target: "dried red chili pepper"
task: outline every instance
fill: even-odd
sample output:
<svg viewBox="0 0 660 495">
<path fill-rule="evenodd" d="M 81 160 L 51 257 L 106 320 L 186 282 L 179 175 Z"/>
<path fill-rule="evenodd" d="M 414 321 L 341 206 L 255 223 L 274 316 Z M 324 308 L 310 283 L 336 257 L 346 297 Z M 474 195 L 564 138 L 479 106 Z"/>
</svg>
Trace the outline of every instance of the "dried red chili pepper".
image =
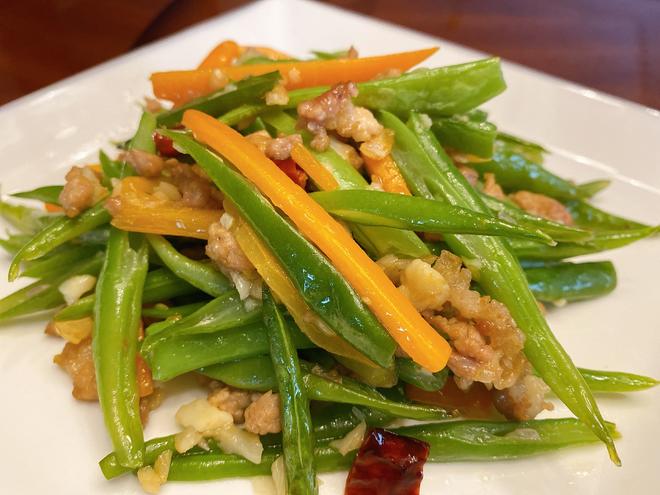
<svg viewBox="0 0 660 495">
<path fill-rule="evenodd" d="M 171 139 L 156 132 L 155 131 L 152 137 L 157 151 L 159 155 L 166 157 L 176 157 L 180 155 L 180 154 L 175 148 Z"/>
<path fill-rule="evenodd" d="M 307 174 L 297 165 L 293 159 L 289 158 L 284 160 L 273 160 L 282 171 L 297 184 L 304 189 L 306 185 L 308 178 Z"/>
<path fill-rule="evenodd" d="M 354 461 L 346 482 L 345 495 L 418 495 L 420 486 L 423 476 L 423 466 L 429 456 L 429 446 L 426 442 L 403 436 L 381 429 L 374 429 L 367 435 Z"/>
</svg>

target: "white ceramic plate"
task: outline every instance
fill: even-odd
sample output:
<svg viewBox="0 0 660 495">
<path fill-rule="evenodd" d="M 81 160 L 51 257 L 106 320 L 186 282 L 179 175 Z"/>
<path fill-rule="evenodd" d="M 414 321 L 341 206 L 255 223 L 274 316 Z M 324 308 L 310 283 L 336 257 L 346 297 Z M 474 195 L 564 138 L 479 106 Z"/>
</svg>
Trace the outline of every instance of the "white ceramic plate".
<svg viewBox="0 0 660 495">
<path fill-rule="evenodd" d="M 237 10 L 92 69 L 0 108 L 0 179 L 5 193 L 60 182 L 70 165 L 94 159 L 97 150 L 111 140 L 128 138 L 136 125 L 141 97 L 149 92 L 148 75 L 155 70 L 192 68 L 221 39 L 232 38 L 246 44 L 271 45 L 301 57 L 311 49 L 338 49 L 353 44 L 364 54 L 377 54 L 440 45 L 442 50 L 428 62 L 429 66 L 446 65 L 483 57 L 480 53 L 401 28 L 311 2 L 268 0 Z M 660 222 L 660 113 L 505 62 L 503 69 L 510 89 L 487 105 L 493 119 L 502 129 L 538 141 L 553 151 L 547 167 L 580 181 L 608 177 L 614 184 L 597 198 L 598 205 L 650 224 Z M 95 463 L 111 449 L 97 405 L 74 402 L 69 378 L 50 361 L 63 344 L 42 334 L 45 318 L 35 318 L 0 328 L 0 384 L 2 392 L 0 415 L 0 492 L 35 495 L 114 494 L 143 493 L 132 476 L 106 483 Z M 654 390 L 633 395 L 601 397 L 599 401 L 605 417 L 617 423 L 624 436 L 618 445 L 625 467 L 613 467 L 601 446 L 581 448 L 518 461 L 427 465 L 421 491 L 426 494 L 619 494 L 632 489 L 639 494 L 657 493 L 660 480 L 658 448 L 660 441 L 660 392 Z M 585 367 L 630 371 L 660 377 L 660 331 L 656 314 L 660 301 L 657 283 L 660 278 L 660 238 L 596 257 L 614 260 L 620 276 L 618 289 L 607 297 L 549 312 L 551 325 L 575 361 Z M 148 438 L 174 431 L 173 411 L 181 401 L 203 393 L 181 383 L 154 415 L 145 433 Z M 256 486 L 251 481 L 233 480 L 224 482 L 165 485 L 164 494 L 251 493 Z M 321 494 L 343 494 L 344 473 L 322 476 Z M 9 259 L 1 254 L 0 269 L 5 273 Z M 0 290 L 3 295 L 16 288 L 3 283 Z M 562 406 L 553 415 L 568 415 Z"/>
</svg>

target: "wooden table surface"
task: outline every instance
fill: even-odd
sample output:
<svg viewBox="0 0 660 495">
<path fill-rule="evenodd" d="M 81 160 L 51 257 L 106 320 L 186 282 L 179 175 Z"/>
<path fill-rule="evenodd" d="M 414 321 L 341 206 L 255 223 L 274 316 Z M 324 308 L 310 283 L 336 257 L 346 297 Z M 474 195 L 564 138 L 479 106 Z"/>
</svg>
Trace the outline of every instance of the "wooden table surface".
<svg viewBox="0 0 660 495">
<path fill-rule="evenodd" d="M 328 3 L 406 26 L 491 53 L 600 90 L 656 108 L 660 108 L 660 0 L 407 0 L 333 0 Z M 0 104 L 4 103 L 141 45 L 248 2 L 239 0 L 4 0 L 0 13 Z"/>
</svg>

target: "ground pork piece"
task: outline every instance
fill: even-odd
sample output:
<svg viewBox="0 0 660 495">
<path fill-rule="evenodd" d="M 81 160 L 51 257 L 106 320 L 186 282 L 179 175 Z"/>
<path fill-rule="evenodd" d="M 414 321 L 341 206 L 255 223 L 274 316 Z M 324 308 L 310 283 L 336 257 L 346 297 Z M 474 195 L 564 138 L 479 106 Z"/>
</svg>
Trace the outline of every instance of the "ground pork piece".
<svg viewBox="0 0 660 495">
<path fill-rule="evenodd" d="M 514 385 L 504 390 L 497 390 L 493 391 L 493 401 L 496 408 L 508 419 L 521 421 L 534 419 L 541 411 L 553 409 L 553 405 L 545 401 L 545 396 L 550 390 L 540 377 L 535 376 L 531 374 L 526 374 L 519 379 Z"/>
<path fill-rule="evenodd" d="M 503 389 L 512 385 L 522 373 L 527 362 L 523 352 L 524 336 L 513 320 L 507 308 L 501 303 L 470 289 L 471 275 L 470 271 L 463 267 L 460 257 L 443 250 L 433 267 L 443 275 L 450 287 L 448 300 L 456 313 L 450 317 L 438 315 L 428 318 L 432 324 L 449 335 L 452 344 L 456 350 L 452 355 L 450 367 L 457 375 L 486 383 L 490 383 L 498 389 Z M 493 378 L 484 381 L 484 376 Z"/>
<path fill-rule="evenodd" d="M 302 137 L 298 134 L 294 134 L 276 138 L 271 138 L 269 134 L 265 131 L 258 131 L 247 136 L 247 139 L 264 153 L 268 157 L 275 160 L 285 160 L 290 158 L 292 149 L 295 144 L 302 144 Z"/>
<path fill-rule="evenodd" d="M 500 185 L 496 181 L 494 173 L 484 173 L 484 185 L 483 192 L 497 199 L 502 200 L 507 199 Z"/>
<path fill-rule="evenodd" d="M 272 391 L 268 391 L 251 404 L 245 411 L 245 429 L 250 432 L 260 435 L 264 435 L 270 433 L 279 433 L 281 430 L 280 405 L 279 394 L 273 394 Z"/>
<path fill-rule="evenodd" d="M 311 144 L 316 149 L 320 151 L 328 147 L 327 131 L 335 131 L 342 137 L 352 139 L 357 142 L 364 142 L 374 139 L 383 133 L 384 129 L 367 108 L 353 106 L 352 100 L 358 93 L 357 87 L 353 82 L 337 84 L 326 92 L 311 100 L 301 102 L 297 108 L 299 119 L 299 126 L 308 130 L 316 135 Z"/>
<path fill-rule="evenodd" d="M 193 208 L 208 209 L 220 209 L 223 197 L 221 193 L 204 172 L 198 165 L 190 165 L 182 163 L 175 159 L 170 159 L 165 161 L 165 167 L 163 171 L 163 175 L 170 182 L 175 185 L 180 192 L 182 204 Z"/>
<path fill-rule="evenodd" d="M 287 91 L 284 85 L 280 83 L 281 84 L 276 85 L 273 89 L 265 94 L 265 101 L 267 106 L 276 105 L 284 105 L 288 104 L 289 100 L 289 96 Z"/>
<path fill-rule="evenodd" d="M 207 256 L 219 266 L 235 271 L 246 273 L 252 272 L 254 268 L 250 261 L 244 254 L 234 236 L 230 231 L 223 227 L 220 222 L 215 222 L 210 225 L 208 230 L 209 236 L 206 251 Z"/>
<path fill-rule="evenodd" d="M 459 165 L 458 168 L 459 170 L 467 180 L 471 186 L 476 187 L 479 179 L 479 175 L 477 171 L 470 167 L 463 165 Z"/>
<path fill-rule="evenodd" d="M 88 167 L 80 167 L 74 166 L 65 176 L 66 182 L 59 196 L 59 201 L 65 212 L 68 217 L 75 217 L 85 210 L 92 206 L 107 194 L 107 190 L 101 185 L 99 180 L 95 173 Z"/>
<path fill-rule="evenodd" d="M 357 50 L 352 44 L 347 52 L 346 57 L 348 59 L 354 59 L 359 58 L 359 54 Z"/>
<path fill-rule="evenodd" d="M 62 352 L 54 357 L 53 361 L 63 369 L 71 376 L 73 383 L 73 397 L 79 400 L 93 401 L 98 400 L 98 396 L 92 352 L 92 339 L 90 337 L 77 344 L 66 343 Z M 143 359 L 139 355 L 137 358 L 137 375 L 138 389 L 140 397 L 144 397 L 154 392 L 153 382 L 150 370 Z"/>
<path fill-rule="evenodd" d="M 570 213 L 566 207 L 558 201 L 548 196 L 523 190 L 509 195 L 509 198 L 521 208 L 526 211 L 535 215 L 554 221 L 568 225 L 573 225 L 573 219 Z"/>
<path fill-rule="evenodd" d="M 161 112 L 163 109 L 161 102 L 157 99 L 149 97 L 144 97 L 144 107 L 147 112 L 154 114 Z"/>
<path fill-rule="evenodd" d="M 234 419 L 234 423 L 239 424 L 244 422 L 244 414 L 247 407 L 255 400 L 259 397 L 259 394 L 252 393 L 244 390 L 235 389 L 231 387 L 224 386 L 218 382 L 211 382 L 212 389 L 209 393 L 207 399 L 211 405 L 223 411 L 230 413 Z"/>
<path fill-rule="evenodd" d="M 123 154 L 123 159 L 133 167 L 140 176 L 149 177 L 158 177 L 161 173 L 164 167 L 164 162 L 163 158 L 155 154 L 136 149 L 131 149 Z"/>
</svg>

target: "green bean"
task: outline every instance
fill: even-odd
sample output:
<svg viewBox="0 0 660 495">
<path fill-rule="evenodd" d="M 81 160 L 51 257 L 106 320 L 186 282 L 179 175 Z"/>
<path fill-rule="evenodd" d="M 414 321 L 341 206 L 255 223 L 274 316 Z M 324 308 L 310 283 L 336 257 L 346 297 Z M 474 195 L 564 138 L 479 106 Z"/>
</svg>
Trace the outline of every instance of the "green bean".
<svg viewBox="0 0 660 495">
<path fill-rule="evenodd" d="M 511 239 L 509 243 L 515 255 L 522 259 L 537 260 L 559 260 L 583 255 L 592 254 L 623 247 L 648 237 L 655 235 L 660 231 L 660 227 L 646 227 L 642 228 L 615 231 L 596 231 L 589 242 L 582 244 L 563 242 L 551 247 L 532 241 L 517 239 Z"/>
<path fill-rule="evenodd" d="M 45 227 L 52 218 L 42 215 L 33 208 L 21 205 L 11 204 L 0 200 L 0 216 L 16 229 L 22 234 L 35 234 Z"/>
<path fill-rule="evenodd" d="M 268 354 L 269 350 L 269 343 L 262 323 L 256 323 L 240 328 L 224 330 L 218 332 L 193 335 L 185 335 L 169 338 L 154 346 L 149 355 L 144 356 L 150 366 L 154 379 L 165 381 L 185 373 L 216 364 L 240 360 L 246 358 Z M 315 347 L 303 334 L 292 328 L 294 341 L 297 348 L 308 348 Z"/>
<path fill-rule="evenodd" d="M 154 114 L 145 111 L 142 114 L 135 134 L 129 144 L 129 149 L 135 149 L 154 154 L 156 153 L 156 147 L 153 138 L 153 134 L 157 126 L 157 120 Z"/>
<path fill-rule="evenodd" d="M 342 403 L 368 407 L 397 417 L 420 420 L 434 420 L 445 419 L 449 416 L 444 409 L 428 406 L 398 402 L 390 400 L 374 389 L 344 376 L 341 381 L 337 382 L 310 372 L 306 372 L 303 378 L 308 396 L 311 400 Z"/>
<path fill-rule="evenodd" d="M 217 119 L 230 126 L 235 126 L 250 119 L 254 118 L 264 111 L 269 107 L 264 104 L 244 104 L 228 111 Z"/>
<path fill-rule="evenodd" d="M 176 297 L 194 294 L 198 290 L 186 282 L 180 279 L 168 269 L 164 268 L 149 271 L 145 280 L 142 298 L 143 303 L 147 304 L 159 302 Z M 56 314 L 54 319 L 62 321 L 67 320 L 78 319 L 92 314 L 96 296 L 93 294 L 84 297 L 75 303 L 63 309 Z"/>
<path fill-rule="evenodd" d="M 279 72 L 275 71 L 264 75 L 247 78 L 235 84 L 235 89 L 229 90 L 225 88 L 205 96 L 193 100 L 174 109 L 162 112 L 157 115 L 157 123 L 161 126 L 171 126 L 180 122 L 184 112 L 190 109 L 196 109 L 213 116 L 219 116 L 241 105 L 255 103 L 267 92 L 275 86 L 281 77 Z"/>
<path fill-rule="evenodd" d="M 504 243 L 494 237 L 446 234 L 445 240 L 453 252 L 460 256 L 473 271 L 474 278 L 490 296 L 506 305 L 515 321 L 526 336 L 525 354 L 544 380 L 569 409 L 591 429 L 606 445 L 614 463 L 620 463 L 612 438 L 606 427 L 596 403 L 584 380 L 565 351 L 552 333 L 531 292 L 519 263 Z M 413 193 L 432 199 L 438 198 L 458 206 L 467 207 L 483 213 L 488 211 L 480 197 L 446 155 L 419 115 L 412 114 L 408 127 L 392 114 L 383 112 L 381 118 L 385 125 L 396 132 L 395 143 L 392 153 Z"/>
<path fill-rule="evenodd" d="M 370 365 L 359 361 L 342 356 L 332 356 L 337 362 L 349 370 L 353 376 L 361 382 L 373 387 L 391 387 L 395 385 L 398 379 L 396 367 L 394 366 L 385 368 L 383 367 Z"/>
<path fill-rule="evenodd" d="M 184 134 L 169 131 L 163 133 L 173 139 L 176 144 L 187 151 L 204 170 L 232 203 L 238 212 L 257 233 L 278 260 L 305 301 L 330 328 L 377 364 L 384 367 L 392 366 L 395 345 L 393 340 L 355 292 L 329 261 L 274 209 L 272 205 L 245 179 L 213 154 Z"/>
<path fill-rule="evenodd" d="M 104 151 L 100 149 L 99 154 L 99 162 L 100 162 L 103 174 L 103 184 L 107 187 L 111 187 L 111 183 L 110 179 L 119 179 L 126 176 L 135 175 L 135 171 L 129 164 L 124 161 L 110 159 Z"/>
<path fill-rule="evenodd" d="M 32 235 L 18 234 L 11 234 L 5 239 L 0 239 L 0 245 L 8 254 L 13 255 L 15 254 L 32 239 Z"/>
<path fill-rule="evenodd" d="M 537 229 L 545 233 L 556 241 L 560 241 L 582 243 L 589 240 L 594 236 L 591 231 L 559 223 L 534 215 L 523 210 L 508 201 L 502 201 L 486 194 L 481 194 L 481 198 L 495 216 L 503 220 L 533 229 Z"/>
<path fill-rule="evenodd" d="M 577 263 L 560 263 L 545 267 L 528 268 L 524 270 L 531 291 L 538 300 L 546 302 L 563 302 L 589 299 L 607 294 L 615 289 L 617 282 L 616 272 L 612 263 L 608 261 Z"/>
<path fill-rule="evenodd" d="M 580 372 L 592 391 L 596 392 L 613 393 L 617 393 L 641 391 L 654 387 L 659 383 L 656 379 L 649 377 L 625 372 L 613 371 L 605 371 L 580 368 Z"/>
<path fill-rule="evenodd" d="M 193 286 L 214 297 L 217 297 L 234 287 L 227 278 L 210 264 L 190 259 L 177 251 L 164 237 L 156 235 L 147 235 L 146 237 L 150 245 L 154 250 L 160 259 L 173 273 Z"/>
<path fill-rule="evenodd" d="M 45 186 L 30 190 L 11 194 L 12 197 L 27 199 L 31 199 L 53 204 L 59 204 L 59 196 L 63 188 L 61 185 L 54 185 L 50 186 Z"/>
<path fill-rule="evenodd" d="M 541 145 L 501 131 L 497 135 L 497 140 L 500 144 L 502 146 L 513 152 L 520 154 L 528 160 L 535 163 L 543 164 L 544 160 L 544 155 L 549 152 Z"/>
<path fill-rule="evenodd" d="M 43 278 L 5 297 L 0 300 L 0 322 L 13 318 L 51 309 L 64 304 L 64 299 L 59 289 L 60 284 L 72 276 L 86 274 L 97 275 L 103 262 L 103 253 L 97 253 L 96 255 L 72 265 L 68 266 L 66 271 Z"/>
<path fill-rule="evenodd" d="M 30 262 L 27 262 L 21 276 L 35 278 L 43 278 L 51 276 L 70 272 L 70 267 L 78 261 L 92 257 L 95 254 L 100 250 L 99 246 L 82 245 L 80 246 L 68 246 L 63 250 L 57 250 L 50 255 Z"/>
<path fill-rule="evenodd" d="M 142 236 L 130 238 L 134 235 L 114 228 L 110 235 L 104 264 L 97 283 L 92 344 L 99 400 L 107 429 L 113 444 L 118 461 L 123 466 L 137 468 L 143 464 L 144 442 L 139 407 L 139 397 L 136 370 L 136 362 L 142 291 L 148 267 L 148 247 Z M 132 239 L 135 249 L 130 245 Z"/>
<path fill-rule="evenodd" d="M 538 230 L 533 231 L 495 218 L 489 213 L 485 214 L 429 199 L 379 191 L 340 190 L 334 191 L 313 193 L 312 198 L 333 215 L 345 220 L 359 224 L 372 225 L 434 233 L 469 234 L 476 234 L 526 238 L 540 240 L 551 244 L 555 244 L 547 235 Z"/>
<path fill-rule="evenodd" d="M 429 252 L 415 233 L 383 227 L 359 225 L 351 225 L 351 230 L 362 247 L 374 258 L 379 258 L 390 253 L 408 257 L 415 258 L 427 256 Z M 368 189 L 368 183 L 356 169 L 336 152 L 331 147 L 321 152 L 311 149 L 310 151 L 321 164 L 330 172 L 337 182 L 339 189 Z M 274 133 L 288 135 L 298 132 L 295 119 L 282 111 L 271 111 L 262 115 L 263 121 L 277 132 Z M 309 143 L 310 137 L 309 133 L 303 132 L 304 139 Z"/>
<path fill-rule="evenodd" d="M 105 209 L 103 200 L 74 218 L 62 217 L 49 224 L 39 232 L 25 245 L 19 250 L 12 260 L 9 270 L 9 281 L 15 280 L 19 275 L 22 261 L 30 261 L 42 257 L 57 247 L 75 238 L 84 233 L 109 222 L 111 217 L 109 212 Z"/>
<path fill-rule="evenodd" d="M 580 421 L 570 418 L 525 421 L 520 422 L 456 421 L 388 429 L 394 433 L 426 441 L 430 447 L 428 462 L 440 463 L 474 461 L 513 460 L 573 446 L 585 445 L 596 442 L 597 438 Z M 168 481 L 194 481 L 265 475 L 270 474 L 270 464 L 282 453 L 278 447 L 265 448 L 261 464 L 253 464 L 237 454 L 224 454 L 215 450 L 173 456 Z M 343 456 L 325 442 L 316 444 L 314 455 L 318 471 L 325 472 L 349 469 L 352 464 L 356 451 Z M 109 475 L 114 476 L 122 469 L 106 459 L 104 465 Z M 613 436 L 619 436 L 613 424 L 606 425 Z M 165 450 L 161 445 L 167 440 L 157 439 L 158 445 Z"/>
<path fill-rule="evenodd" d="M 270 356 L 269 355 L 251 357 L 235 361 L 213 365 L 201 368 L 198 371 L 204 375 L 239 389 L 263 392 L 277 389 L 277 382 L 275 378 L 275 374 Z"/>
<path fill-rule="evenodd" d="M 608 187 L 611 183 L 611 181 L 607 179 L 600 179 L 585 183 L 581 184 L 577 186 L 578 191 L 581 198 L 591 198 L 600 192 Z"/>
<path fill-rule="evenodd" d="M 569 200 L 564 203 L 573 218 L 574 222 L 577 226 L 583 227 L 595 230 L 615 230 L 636 229 L 648 227 L 648 225 L 611 214 L 595 207 L 582 200 Z"/>
<path fill-rule="evenodd" d="M 441 144 L 464 153 L 471 154 L 483 158 L 491 158 L 493 154 L 495 139 L 497 135 L 497 129 L 495 125 L 486 121 L 472 120 L 469 114 L 465 115 L 454 115 L 450 117 L 438 118 L 433 120 L 432 130 Z"/>
<path fill-rule="evenodd" d="M 426 391 L 436 391 L 441 389 L 445 385 L 449 372 L 447 368 L 435 373 L 430 372 L 421 367 L 409 358 L 399 358 L 396 360 L 398 373 L 400 380 L 409 384 L 413 385 Z"/>
<path fill-rule="evenodd" d="M 264 308 L 263 318 L 269 339 L 271 359 L 279 392 L 282 429 L 282 446 L 287 482 L 287 493 L 298 495 L 318 493 L 314 460 L 314 443 L 309 405 L 309 401 L 306 394 L 296 350 L 289 332 L 287 323 L 275 303 L 267 287 L 263 293 Z"/>
<path fill-rule="evenodd" d="M 142 309 L 142 314 L 143 318 L 160 319 L 164 320 L 170 318 L 182 318 L 193 313 L 205 305 L 209 301 L 201 301 L 184 305 L 169 307 L 163 304 L 158 304 L 154 306 Z"/>
<path fill-rule="evenodd" d="M 502 92 L 506 86 L 502 76 L 499 58 L 490 58 L 473 62 L 427 70 L 421 69 L 393 78 L 357 83 L 359 94 L 354 100 L 355 104 L 377 110 L 385 110 L 398 115 L 407 115 L 411 111 L 425 112 L 435 116 L 449 116 L 468 112 Z M 327 87 L 299 89 L 289 92 L 289 102 L 286 108 L 295 108 L 300 102 L 316 97 L 328 89 Z"/>
</svg>

